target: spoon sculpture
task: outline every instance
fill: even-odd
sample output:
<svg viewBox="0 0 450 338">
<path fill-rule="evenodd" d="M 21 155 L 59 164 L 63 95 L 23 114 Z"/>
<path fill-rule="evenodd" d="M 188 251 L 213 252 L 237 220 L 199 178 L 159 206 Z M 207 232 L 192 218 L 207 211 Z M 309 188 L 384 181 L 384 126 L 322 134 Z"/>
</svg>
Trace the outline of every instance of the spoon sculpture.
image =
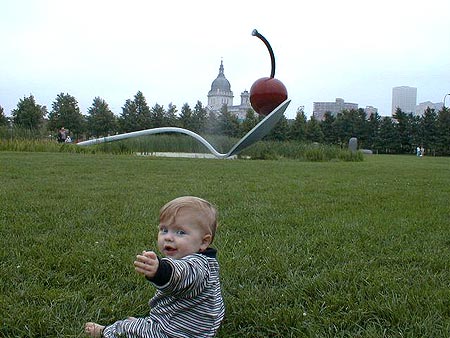
<svg viewBox="0 0 450 338">
<path fill-rule="evenodd" d="M 188 135 L 194 138 L 208 148 L 208 149 L 216 158 L 227 158 L 237 154 L 243 150 L 261 139 L 270 132 L 270 131 L 280 119 L 289 105 L 290 100 L 285 100 L 253 128 L 242 138 L 226 153 L 220 153 L 207 141 L 201 136 L 189 130 L 176 127 L 167 127 L 155 128 L 121 134 L 83 141 L 76 144 L 80 146 L 86 146 L 130 138 L 163 133 L 180 133 Z"/>
</svg>

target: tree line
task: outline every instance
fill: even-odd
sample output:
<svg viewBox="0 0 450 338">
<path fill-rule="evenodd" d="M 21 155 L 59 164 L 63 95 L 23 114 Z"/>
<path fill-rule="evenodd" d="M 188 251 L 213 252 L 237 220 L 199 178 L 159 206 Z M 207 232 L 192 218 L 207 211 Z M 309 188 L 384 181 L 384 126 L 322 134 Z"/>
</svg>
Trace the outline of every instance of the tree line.
<svg viewBox="0 0 450 338">
<path fill-rule="evenodd" d="M 50 134 L 55 135 L 56 131 L 62 127 L 68 130 L 74 140 L 111 135 L 158 127 L 177 127 L 184 128 L 203 135 L 208 134 L 221 135 L 240 138 L 257 124 L 262 118 L 251 109 L 247 111 L 245 119 L 241 122 L 236 115 L 229 112 L 225 104 L 219 112 L 210 112 L 199 100 L 192 109 L 188 103 L 183 104 L 179 113 L 177 107 L 170 103 L 167 108 L 157 103 L 152 107 L 148 105 L 145 96 L 139 90 L 132 99 L 127 99 L 119 116 L 113 113 L 104 99 L 95 97 L 85 116 L 81 113 L 76 98 L 68 94 L 60 93 L 53 102 L 50 112 L 45 106 L 38 105 L 32 95 L 20 99 L 10 118 L 5 117 L 3 109 L 0 105 L 0 127 L 21 128 L 33 131 L 43 135 Z M 351 137 L 357 137 L 359 148 L 366 148 L 378 153 L 388 153 L 393 154 L 414 153 L 416 146 L 422 146 L 428 154 L 450 156 L 450 108 L 443 107 L 438 112 L 428 107 L 421 116 L 404 113 L 400 108 L 390 117 L 383 117 L 377 114 L 366 116 L 364 109 L 346 110 L 336 115 L 326 113 L 323 120 L 319 121 L 312 117 L 308 120 L 302 108 L 297 110 L 295 119 L 289 121 L 284 116 L 266 138 L 267 140 L 284 141 L 315 142 L 346 147 Z"/>
</svg>

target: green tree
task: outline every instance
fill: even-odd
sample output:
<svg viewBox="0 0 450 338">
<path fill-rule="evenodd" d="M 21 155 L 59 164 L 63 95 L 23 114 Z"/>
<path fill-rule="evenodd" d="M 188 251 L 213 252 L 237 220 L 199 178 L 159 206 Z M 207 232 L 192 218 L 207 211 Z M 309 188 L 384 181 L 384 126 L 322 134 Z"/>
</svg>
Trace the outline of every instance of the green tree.
<svg viewBox="0 0 450 338">
<path fill-rule="evenodd" d="M 224 135 L 231 137 L 238 137 L 241 135 L 240 124 L 238 118 L 235 114 L 228 112 L 228 108 L 225 103 L 222 107 L 218 117 L 218 133 Z"/>
<path fill-rule="evenodd" d="M 177 127 L 178 125 L 178 119 L 176 114 L 177 112 L 177 108 L 175 104 L 169 103 L 166 113 L 166 126 L 171 127 Z"/>
<path fill-rule="evenodd" d="M 326 112 L 324 116 L 324 119 L 320 122 L 320 126 L 323 134 L 324 136 L 324 142 L 327 144 L 338 144 L 338 138 L 334 127 L 336 119 L 331 112 Z"/>
<path fill-rule="evenodd" d="M 47 113 L 46 107 L 36 104 L 34 97 L 31 94 L 29 97 L 25 97 L 22 99 L 20 99 L 16 109 L 12 110 L 12 121 L 14 125 L 24 128 L 32 130 L 37 130 L 43 125 L 44 117 Z"/>
<path fill-rule="evenodd" d="M 396 151 L 402 153 L 408 153 L 413 150 L 412 141 L 412 124 L 411 122 L 412 118 L 412 114 L 407 114 L 398 107 L 393 115 L 393 116 L 396 121 L 395 127 L 397 131 L 397 137 L 398 135 Z"/>
<path fill-rule="evenodd" d="M 423 131 L 421 127 L 421 122 L 422 118 L 419 116 L 410 114 L 409 116 L 408 114 L 409 126 L 410 137 L 411 147 L 411 151 L 413 151 L 417 145 L 421 145 L 424 146 L 423 136 L 424 137 Z"/>
<path fill-rule="evenodd" d="M 315 142 L 322 143 L 324 138 L 324 136 L 319 124 L 319 123 L 314 116 L 310 116 L 312 117 L 308 120 L 306 127 L 306 140 L 311 142 Z"/>
<path fill-rule="evenodd" d="M 166 112 L 163 106 L 156 103 L 151 109 L 150 112 L 150 118 L 151 122 L 150 127 L 153 128 L 158 128 L 162 127 L 167 126 L 166 121 Z"/>
<path fill-rule="evenodd" d="M 360 147 L 367 147 L 368 143 L 369 134 L 370 134 L 367 121 L 367 117 L 365 112 L 364 109 L 360 108 L 358 109 L 353 111 L 353 115 L 354 123 L 355 125 L 353 130 L 355 134 L 358 139 L 358 143 Z"/>
<path fill-rule="evenodd" d="M 356 110 L 352 109 L 353 110 L 345 110 L 337 115 L 336 120 L 334 123 L 334 127 L 336 132 L 338 142 L 341 146 L 345 146 L 348 142 L 350 138 L 354 137 L 358 138 L 358 143 L 362 146 L 367 138 L 367 134 L 365 124 L 365 115 L 364 110 L 360 109 Z"/>
<path fill-rule="evenodd" d="M 209 110 L 207 119 L 207 123 L 205 132 L 208 134 L 219 134 L 218 129 L 219 124 L 218 119 L 218 114 L 215 112 L 211 110 Z"/>
<path fill-rule="evenodd" d="M 192 110 L 187 102 L 182 107 L 179 119 L 180 124 L 182 128 L 193 131 L 194 126 L 195 122 L 194 121 Z"/>
<path fill-rule="evenodd" d="M 60 93 L 52 104 L 52 110 L 49 114 L 49 130 L 57 130 L 63 127 L 66 129 L 76 137 L 84 131 L 85 122 L 85 118 L 81 113 L 78 104 L 77 100 L 72 96 L 68 94 Z"/>
<path fill-rule="evenodd" d="M 373 114 L 371 114 L 367 122 L 367 129 L 368 131 L 367 142 L 366 146 L 371 149 L 375 151 L 380 151 L 381 148 L 382 150 L 380 135 L 381 116 L 377 113 Z"/>
<path fill-rule="evenodd" d="M 296 113 L 296 116 L 294 121 L 290 127 L 289 134 L 289 139 L 299 141 L 306 141 L 306 131 L 307 119 L 305 115 L 303 108 L 299 108 Z"/>
<path fill-rule="evenodd" d="M 151 113 L 150 109 L 142 92 L 138 91 L 133 100 L 127 99 L 125 103 L 124 107 L 122 107 L 122 113 L 119 118 L 119 122 L 120 128 L 122 132 L 129 132 L 141 130 L 151 128 L 152 121 L 151 120 Z"/>
<path fill-rule="evenodd" d="M 256 115 L 255 111 L 253 109 L 249 109 L 246 111 L 246 115 L 244 120 L 242 123 L 242 130 L 243 134 L 246 134 L 258 124 L 258 118 Z"/>
<path fill-rule="evenodd" d="M 420 121 L 420 133 L 422 138 L 421 141 L 425 149 L 425 153 L 435 153 L 438 146 L 438 126 L 437 119 L 438 121 L 438 116 L 434 109 L 427 107 Z"/>
<path fill-rule="evenodd" d="M 437 135 L 438 139 L 437 141 L 438 151 L 440 155 L 450 155 L 450 108 L 443 106 L 443 108 L 439 111 L 437 121 Z"/>
<path fill-rule="evenodd" d="M 138 130 L 153 128 L 152 127 L 151 111 L 146 101 L 145 97 L 141 91 L 138 91 L 134 98 L 137 116 Z"/>
<path fill-rule="evenodd" d="M 0 127 L 3 126 L 8 126 L 9 122 L 9 121 L 5 114 L 4 113 L 4 109 L 1 105 L 0 107 Z"/>
<path fill-rule="evenodd" d="M 263 138 L 266 140 L 283 141 L 287 141 L 289 137 L 290 130 L 288 122 L 285 116 L 286 115 L 282 115 L 280 119 L 275 125 L 268 135 Z"/>
<path fill-rule="evenodd" d="M 92 106 L 88 109 L 87 124 L 87 128 L 90 135 L 94 135 L 96 137 L 105 136 L 113 134 L 117 131 L 117 118 L 110 109 L 108 105 L 105 100 L 104 100 L 99 97 L 94 98 Z"/>
<path fill-rule="evenodd" d="M 118 119 L 119 128 L 121 132 L 127 132 L 136 131 L 140 129 L 138 123 L 137 115 L 137 111 L 135 102 L 128 98 L 125 102 L 124 106 L 122 108 L 122 112 Z"/>
<path fill-rule="evenodd" d="M 199 101 L 197 101 L 192 114 L 193 120 L 193 127 L 192 131 L 196 132 L 197 133 L 204 133 L 206 129 L 207 123 L 207 119 L 208 115 L 205 107 L 203 107 L 202 103 Z"/>
<path fill-rule="evenodd" d="M 398 149 L 398 133 L 395 127 L 393 119 L 389 117 L 383 117 L 380 122 L 380 128 L 379 137 L 381 142 L 379 146 L 381 152 L 386 153 L 395 153 Z"/>
</svg>

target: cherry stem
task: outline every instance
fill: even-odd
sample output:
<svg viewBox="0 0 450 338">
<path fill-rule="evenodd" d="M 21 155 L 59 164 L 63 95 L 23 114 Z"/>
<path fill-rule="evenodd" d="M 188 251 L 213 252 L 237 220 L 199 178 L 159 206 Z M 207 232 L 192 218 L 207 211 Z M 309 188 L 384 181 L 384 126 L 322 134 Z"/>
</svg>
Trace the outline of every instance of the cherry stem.
<svg viewBox="0 0 450 338">
<path fill-rule="evenodd" d="M 266 46 L 269 52 L 271 59 L 271 73 L 270 78 L 274 78 L 275 74 L 275 58 L 272 47 L 270 45 L 267 39 L 255 29 L 252 32 L 252 36 L 255 36 L 262 40 Z"/>
</svg>

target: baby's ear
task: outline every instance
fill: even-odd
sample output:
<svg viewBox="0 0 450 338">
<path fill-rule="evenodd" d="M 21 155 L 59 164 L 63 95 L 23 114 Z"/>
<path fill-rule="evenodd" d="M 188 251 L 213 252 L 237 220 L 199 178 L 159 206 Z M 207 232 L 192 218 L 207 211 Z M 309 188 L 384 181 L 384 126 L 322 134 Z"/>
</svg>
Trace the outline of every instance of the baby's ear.
<svg viewBox="0 0 450 338">
<path fill-rule="evenodd" d="M 210 234 L 205 234 L 202 240 L 201 247 L 201 249 L 202 251 L 207 249 L 211 243 L 212 239 L 212 235 Z"/>
</svg>

